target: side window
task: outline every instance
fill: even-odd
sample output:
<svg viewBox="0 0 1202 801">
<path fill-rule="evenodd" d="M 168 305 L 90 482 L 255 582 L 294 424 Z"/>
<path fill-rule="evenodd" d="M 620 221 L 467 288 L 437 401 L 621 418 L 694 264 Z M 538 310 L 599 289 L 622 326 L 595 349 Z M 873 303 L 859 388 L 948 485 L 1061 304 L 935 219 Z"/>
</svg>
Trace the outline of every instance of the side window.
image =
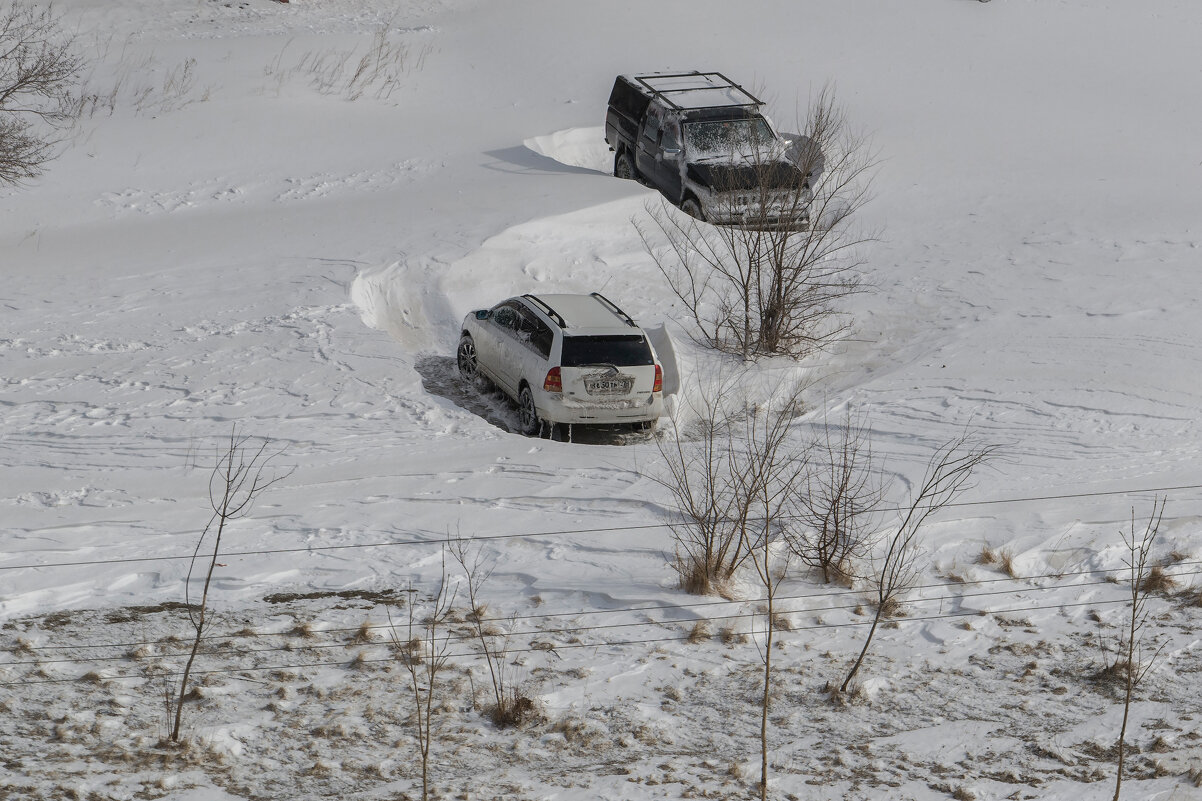
<svg viewBox="0 0 1202 801">
<path fill-rule="evenodd" d="M 508 304 L 504 304 L 495 308 L 494 313 L 492 318 L 495 324 L 511 335 L 515 333 L 518 327 L 519 319 L 517 310 Z"/>
<path fill-rule="evenodd" d="M 549 356 L 553 335 L 551 329 L 540 319 L 532 313 L 526 310 L 522 310 L 518 331 L 518 339 L 546 358 Z"/>
<path fill-rule="evenodd" d="M 679 123 L 674 120 L 665 121 L 662 142 L 663 149 L 681 149 L 681 140 Z"/>
<path fill-rule="evenodd" d="M 662 109 L 654 104 L 650 104 L 647 109 L 643 133 L 644 137 L 650 141 L 657 142 L 661 133 L 662 119 Z"/>
<path fill-rule="evenodd" d="M 541 320 L 536 320 L 534 330 L 531 337 L 531 343 L 535 349 L 544 359 L 549 357 L 554 336 L 550 327 Z"/>
</svg>

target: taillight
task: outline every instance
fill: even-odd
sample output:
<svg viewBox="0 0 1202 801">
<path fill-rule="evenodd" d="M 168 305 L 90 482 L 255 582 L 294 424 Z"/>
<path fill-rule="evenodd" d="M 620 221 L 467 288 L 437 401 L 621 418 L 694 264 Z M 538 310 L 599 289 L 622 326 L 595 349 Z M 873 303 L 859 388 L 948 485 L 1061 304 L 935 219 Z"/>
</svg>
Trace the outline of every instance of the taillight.
<svg viewBox="0 0 1202 801">
<path fill-rule="evenodd" d="M 652 392 L 662 392 L 663 374 L 662 369 L 659 364 L 655 364 L 655 374 Z"/>
<path fill-rule="evenodd" d="M 562 392 L 562 383 L 560 367 L 557 366 L 550 369 L 546 376 L 543 386 L 543 390 L 547 392 Z"/>
</svg>

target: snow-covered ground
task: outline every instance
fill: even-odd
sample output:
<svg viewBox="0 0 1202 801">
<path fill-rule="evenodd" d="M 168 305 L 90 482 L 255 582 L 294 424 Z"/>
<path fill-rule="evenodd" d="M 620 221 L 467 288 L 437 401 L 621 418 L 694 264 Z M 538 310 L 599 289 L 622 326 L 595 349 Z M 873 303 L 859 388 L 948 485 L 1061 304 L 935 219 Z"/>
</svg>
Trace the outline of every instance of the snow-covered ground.
<svg viewBox="0 0 1202 801">
<path fill-rule="evenodd" d="M 542 718 L 518 730 L 497 731 L 481 714 L 487 679 L 468 639 L 455 641 L 431 765 L 440 797 L 538 799 L 747 797 L 758 778 L 759 603 L 751 581 L 732 602 L 686 595 L 676 587 L 660 452 L 650 439 L 591 433 L 572 443 L 518 437 L 504 399 L 474 394 L 456 378 L 451 355 L 463 314 L 521 291 L 604 291 L 643 324 L 665 323 L 677 339 L 685 378 L 712 373 L 716 359 L 688 342 L 688 326 L 631 222 L 646 218 L 656 193 L 612 177 L 600 126 L 615 74 L 673 68 L 716 68 L 762 90 L 781 129 L 794 130 L 809 99 L 827 83 L 881 154 L 868 223 L 885 236 L 865 252 L 870 291 L 847 305 L 857 330 L 833 352 L 798 365 L 761 364 L 815 379 L 795 441 L 847 406 L 867 416 L 898 493 L 919 476 L 934 447 L 968 428 L 1003 452 L 963 501 L 937 518 L 924 539 L 927 566 L 903 620 L 879 633 L 852 704 L 833 706 L 820 689 L 847 669 L 864 635 L 863 593 L 790 577 L 771 722 L 772 797 L 789 799 L 1110 798 L 1121 703 L 1099 672 L 1122 617 L 1122 532 L 1168 497 L 1156 560 L 1175 555 L 1180 591 L 1154 600 L 1160 657 L 1133 709 L 1130 799 L 1202 799 L 1202 611 L 1197 602 L 1202 516 L 1202 271 L 1202 105 L 1202 8 L 1191 2 L 1086 0 L 837 0 L 675 3 L 439 0 L 242 0 L 60 0 L 56 5 L 94 66 L 89 85 L 104 101 L 41 181 L 0 195 L 0 795 L 15 798 L 414 798 L 421 788 L 402 669 L 386 645 L 408 587 L 433 588 L 448 533 L 472 539 L 495 569 L 483 590 L 494 624 L 512 633 L 514 672 Z M 186 750 L 165 750 L 161 671 L 180 669 L 188 559 L 208 518 L 208 467 L 233 427 L 282 451 L 273 463 L 293 471 L 228 532 L 210 600 L 219 612 L 199 698 L 185 709 Z M 390 68 L 354 91 L 334 69 L 366 52 L 384 31 Z M 976 561 L 984 546 L 1012 554 L 1017 579 Z"/>
</svg>

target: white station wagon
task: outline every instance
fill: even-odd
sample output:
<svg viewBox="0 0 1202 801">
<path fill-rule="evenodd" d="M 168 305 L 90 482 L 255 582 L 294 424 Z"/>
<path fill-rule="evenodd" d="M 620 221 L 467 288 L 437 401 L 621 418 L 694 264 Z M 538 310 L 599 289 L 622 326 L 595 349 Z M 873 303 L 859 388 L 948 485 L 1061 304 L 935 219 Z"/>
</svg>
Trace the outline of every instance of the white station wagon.
<svg viewBox="0 0 1202 801">
<path fill-rule="evenodd" d="M 624 312 L 599 292 L 588 295 L 574 294 L 525 295 L 505 300 L 490 309 L 471 312 L 464 320 L 457 350 L 457 365 L 463 378 L 480 384 L 479 378 L 491 381 L 517 402 L 521 432 L 530 435 L 541 432 L 543 424 L 628 424 L 650 429 L 663 414 L 663 370 L 647 334 Z"/>
</svg>

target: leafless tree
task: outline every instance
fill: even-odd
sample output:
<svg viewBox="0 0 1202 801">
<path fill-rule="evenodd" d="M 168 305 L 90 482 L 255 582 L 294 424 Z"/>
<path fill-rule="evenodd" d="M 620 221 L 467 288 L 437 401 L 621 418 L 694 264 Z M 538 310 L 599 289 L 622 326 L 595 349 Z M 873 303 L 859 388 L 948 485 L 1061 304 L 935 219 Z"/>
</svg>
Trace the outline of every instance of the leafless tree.
<svg viewBox="0 0 1202 801">
<path fill-rule="evenodd" d="M 429 801 L 429 760 L 432 742 L 436 733 L 433 727 L 435 701 L 438 696 L 440 674 L 450 661 L 449 648 L 450 638 L 445 633 L 456 592 L 450 588 L 446 571 L 444 550 L 441 574 L 436 591 L 427 598 L 419 598 L 417 590 L 410 587 L 407 621 L 403 638 L 395 624 L 390 626 L 390 636 L 395 650 L 409 677 L 409 688 L 414 704 L 414 726 L 419 748 L 422 776 L 422 800 Z"/>
<path fill-rule="evenodd" d="M 457 537 L 451 540 L 449 549 L 465 573 L 470 610 L 467 616 L 487 667 L 493 692 L 494 705 L 489 712 L 493 722 L 502 727 L 520 724 L 533 710 L 532 701 L 521 696 L 511 674 L 509 660 L 509 637 L 491 627 L 487 615 L 487 604 L 482 601 L 480 591 L 492 575 L 492 565 L 486 565 L 480 549 L 470 550 L 466 541 Z"/>
<path fill-rule="evenodd" d="M 209 498 L 212 516 L 198 539 L 185 583 L 185 599 L 190 621 L 196 634 L 181 679 L 170 737 L 173 742 L 179 742 L 183 707 L 189 686 L 190 673 L 202 642 L 207 627 L 209 592 L 227 525 L 249 514 L 257 497 L 273 485 L 286 478 L 292 471 L 268 473 L 269 462 L 279 453 L 268 453 L 268 440 L 262 440 L 256 447 L 251 437 L 240 435 L 235 426 L 226 443 L 218 452 L 209 482 Z M 192 604 L 190 588 L 193 572 L 201 558 L 200 553 L 210 533 L 212 549 L 206 560 L 205 572 L 199 604 Z"/>
<path fill-rule="evenodd" d="M 840 688 L 845 693 L 864 660 L 881 620 L 895 612 L 900 602 L 917 577 L 917 560 L 919 553 L 919 536 L 930 517 L 954 501 L 966 488 L 974 470 L 988 460 L 997 447 L 980 445 L 971 441 L 968 434 L 963 434 L 938 448 L 929 461 L 923 481 L 906 506 L 897 527 L 887 539 L 884 553 L 874 560 L 872 580 L 875 594 L 875 613 L 861 651 Z"/>
<path fill-rule="evenodd" d="M 748 403 L 746 397 L 748 373 L 720 376 L 712 387 L 694 386 L 672 418 L 678 436 L 655 440 L 668 472 L 657 479 L 672 497 L 676 519 L 671 529 L 677 548 L 674 565 L 684 589 L 697 595 L 720 591 L 749 557 L 758 536 L 759 522 L 755 518 L 759 487 L 748 476 L 761 475 L 752 463 L 760 456 L 756 448 L 769 447 L 763 438 L 771 439 L 774 457 L 778 457 L 788 425 L 801 411 L 804 383 L 775 387 L 768 402 Z M 688 412 L 696 417 L 690 425 L 685 419 Z"/>
<path fill-rule="evenodd" d="M 855 577 L 856 564 L 866 559 L 874 545 L 880 507 L 886 488 L 881 472 L 875 466 L 866 424 L 848 412 L 841 427 L 825 424 L 822 436 L 813 448 L 815 465 L 809 473 L 804 492 L 797 495 L 797 513 L 786 528 L 785 537 L 792 552 L 806 565 L 821 572 L 824 583 Z"/>
<path fill-rule="evenodd" d="M 1137 535 L 1134 508 L 1132 514 L 1130 530 L 1121 534 L 1128 551 L 1127 565 L 1128 571 L 1129 615 L 1120 646 L 1120 659 L 1117 665 L 1124 691 L 1123 717 L 1117 744 L 1117 772 L 1113 801 L 1119 801 L 1124 773 L 1126 751 L 1125 738 L 1133 695 L 1156 661 L 1156 653 L 1146 659 L 1143 654 L 1144 636 L 1149 617 L 1147 602 L 1153 591 L 1153 584 L 1148 580 L 1153 568 L 1150 562 L 1151 550 L 1158 534 L 1163 515 L 1166 498 L 1153 501 L 1152 512 L 1141 535 Z"/>
<path fill-rule="evenodd" d="M 43 172 L 43 165 L 55 157 L 63 133 L 80 114 L 79 89 L 83 60 L 75 51 L 75 38 L 63 30 L 51 6 L 14 1 L 0 6 L 0 183 L 14 184 L 35 178 Z"/>
<path fill-rule="evenodd" d="M 654 226 L 638 229 L 647 249 L 674 292 L 695 319 L 700 343 L 749 358 L 780 353 L 800 357 L 843 336 L 851 323 L 839 313 L 838 302 L 861 289 L 862 246 L 878 235 L 856 227 L 857 214 L 867 201 L 875 162 L 866 139 L 854 132 L 828 87 L 816 97 L 801 135 L 791 142 L 750 142 L 751 152 L 743 155 L 747 163 L 732 166 L 716 184 L 709 217 L 742 220 L 741 224 L 712 225 L 664 206 L 651 211 Z M 705 215 L 695 202 L 684 207 L 695 215 Z M 781 168 L 782 158 L 796 166 L 795 171 Z"/>
<path fill-rule="evenodd" d="M 738 496 L 731 481 L 732 460 L 729 412 L 723 404 L 735 382 L 723 380 L 713 392 L 697 391 L 673 416 L 677 434 L 676 438 L 655 440 L 669 473 L 659 482 L 672 494 L 677 520 L 671 528 L 677 548 L 674 566 L 679 574 L 681 586 L 690 593 L 708 594 L 724 585 L 748 556 L 747 505 Z M 696 414 L 695 438 L 687 441 L 682 435 L 685 411 Z"/>
<path fill-rule="evenodd" d="M 739 495 L 748 498 L 749 520 L 756 528 L 749 551 L 749 560 L 764 592 L 766 626 L 763 648 L 759 652 L 764 668 L 761 701 L 760 740 L 761 772 L 759 784 L 761 799 L 767 799 L 768 775 L 768 726 L 773 684 L 773 655 L 774 636 L 778 623 L 777 593 L 788 572 L 789 550 L 780 548 L 783 521 L 807 469 L 807 453 L 798 453 L 786 446 L 791 423 L 800 407 L 800 387 L 796 385 L 777 402 L 777 408 L 758 409 L 746 418 L 741 439 L 742 453 L 737 461 L 741 469 L 732 476 Z"/>
</svg>

